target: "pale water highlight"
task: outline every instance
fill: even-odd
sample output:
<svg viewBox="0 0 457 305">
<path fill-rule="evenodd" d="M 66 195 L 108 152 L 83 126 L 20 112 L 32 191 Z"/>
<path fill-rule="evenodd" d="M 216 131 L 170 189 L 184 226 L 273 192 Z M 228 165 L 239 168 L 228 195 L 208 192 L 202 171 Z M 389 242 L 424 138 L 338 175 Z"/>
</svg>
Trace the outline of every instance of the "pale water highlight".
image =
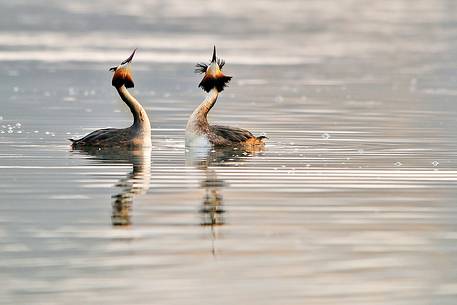
<svg viewBox="0 0 457 305">
<path fill-rule="evenodd" d="M 193 1 L 141 2 L 85 1 L 70 3 L 47 1 L 36 4 L 18 1 L 1 3 L 0 36 L 1 83 L 0 141 L 0 304 L 313 304 L 454 305 L 457 300 L 457 149 L 456 6 L 454 1 L 381 1 L 342 1 L 243 1 L 217 2 Z M 195 63 L 207 61 L 214 43 L 225 62 L 224 71 L 234 77 L 210 113 L 210 121 L 244 128 L 269 138 L 263 151 L 219 150 L 197 152 L 184 148 L 185 125 L 189 116 L 205 95 L 197 86 L 201 76 L 193 73 Z M 132 67 L 136 84 L 132 92 L 145 107 L 152 122 L 152 147 L 150 151 L 72 151 L 68 140 L 99 128 L 130 126 L 130 113 L 111 86 L 111 68 L 135 47 L 139 48 Z"/>
</svg>

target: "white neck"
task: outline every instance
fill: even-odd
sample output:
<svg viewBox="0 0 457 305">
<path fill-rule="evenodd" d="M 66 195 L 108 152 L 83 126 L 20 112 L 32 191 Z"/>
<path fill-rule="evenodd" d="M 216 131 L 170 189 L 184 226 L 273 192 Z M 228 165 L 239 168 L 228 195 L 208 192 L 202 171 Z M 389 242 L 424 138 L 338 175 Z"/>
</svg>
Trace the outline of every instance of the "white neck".
<svg viewBox="0 0 457 305">
<path fill-rule="evenodd" d="M 134 120 L 132 127 L 143 130 L 143 131 L 150 132 L 150 122 L 148 116 L 146 112 L 142 106 L 136 99 L 136 98 L 132 96 L 124 85 L 122 87 L 116 88 L 119 94 L 122 99 L 127 105 L 133 114 Z"/>
<path fill-rule="evenodd" d="M 214 105 L 217 100 L 219 92 L 216 88 L 212 88 L 208 93 L 206 97 L 202 103 L 195 109 L 190 117 L 188 124 L 188 128 L 189 127 L 189 123 L 196 122 L 200 123 L 207 124 L 207 115 L 208 113 Z"/>
</svg>

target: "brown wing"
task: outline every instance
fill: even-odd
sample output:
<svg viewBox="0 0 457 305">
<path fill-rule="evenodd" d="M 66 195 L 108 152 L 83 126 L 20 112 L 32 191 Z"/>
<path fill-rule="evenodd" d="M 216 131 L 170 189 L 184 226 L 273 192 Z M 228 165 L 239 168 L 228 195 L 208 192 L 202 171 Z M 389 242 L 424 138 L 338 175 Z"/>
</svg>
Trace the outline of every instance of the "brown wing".
<svg viewBox="0 0 457 305">
<path fill-rule="evenodd" d="M 244 129 L 226 126 L 212 125 L 210 127 L 210 131 L 217 136 L 234 143 L 239 143 L 244 142 L 252 138 L 256 138 L 252 133 Z"/>
</svg>

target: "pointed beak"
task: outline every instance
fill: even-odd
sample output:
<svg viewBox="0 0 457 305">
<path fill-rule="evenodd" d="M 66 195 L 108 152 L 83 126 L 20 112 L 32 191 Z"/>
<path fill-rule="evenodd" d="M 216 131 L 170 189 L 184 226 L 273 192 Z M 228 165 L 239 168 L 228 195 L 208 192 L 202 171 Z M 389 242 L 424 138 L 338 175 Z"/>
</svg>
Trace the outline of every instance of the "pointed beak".
<svg viewBox="0 0 457 305">
<path fill-rule="evenodd" d="M 112 72 L 116 71 L 117 67 L 112 67 L 108 70 L 110 71 L 114 71 Z"/>
<path fill-rule="evenodd" d="M 134 56 L 137 49 L 138 48 L 135 48 L 131 55 L 125 60 L 120 64 L 122 65 L 128 63 L 130 63 L 132 60 Z"/>
<path fill-rule="evenodd" d="M 212 58 L 211 63 L 217 62 L 216 61 L 216 47 L 214 46 Z"/>
</svg>

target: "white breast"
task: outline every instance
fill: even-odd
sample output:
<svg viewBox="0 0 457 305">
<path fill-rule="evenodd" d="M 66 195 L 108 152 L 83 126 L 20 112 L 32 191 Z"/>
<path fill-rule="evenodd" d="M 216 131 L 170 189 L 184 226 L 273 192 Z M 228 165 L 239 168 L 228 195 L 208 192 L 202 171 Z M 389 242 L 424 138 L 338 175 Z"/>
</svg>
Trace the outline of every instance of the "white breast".
<svg viewBox="0 0 457 305">
<path fill-rule="evenodd" d="M 207 148 L 211 148 L 211 144 L 207 136 L 205 135 L 197 134 L 190 132 L 186 132 L 186 147 L 194 147 Z"/>
</svg>

